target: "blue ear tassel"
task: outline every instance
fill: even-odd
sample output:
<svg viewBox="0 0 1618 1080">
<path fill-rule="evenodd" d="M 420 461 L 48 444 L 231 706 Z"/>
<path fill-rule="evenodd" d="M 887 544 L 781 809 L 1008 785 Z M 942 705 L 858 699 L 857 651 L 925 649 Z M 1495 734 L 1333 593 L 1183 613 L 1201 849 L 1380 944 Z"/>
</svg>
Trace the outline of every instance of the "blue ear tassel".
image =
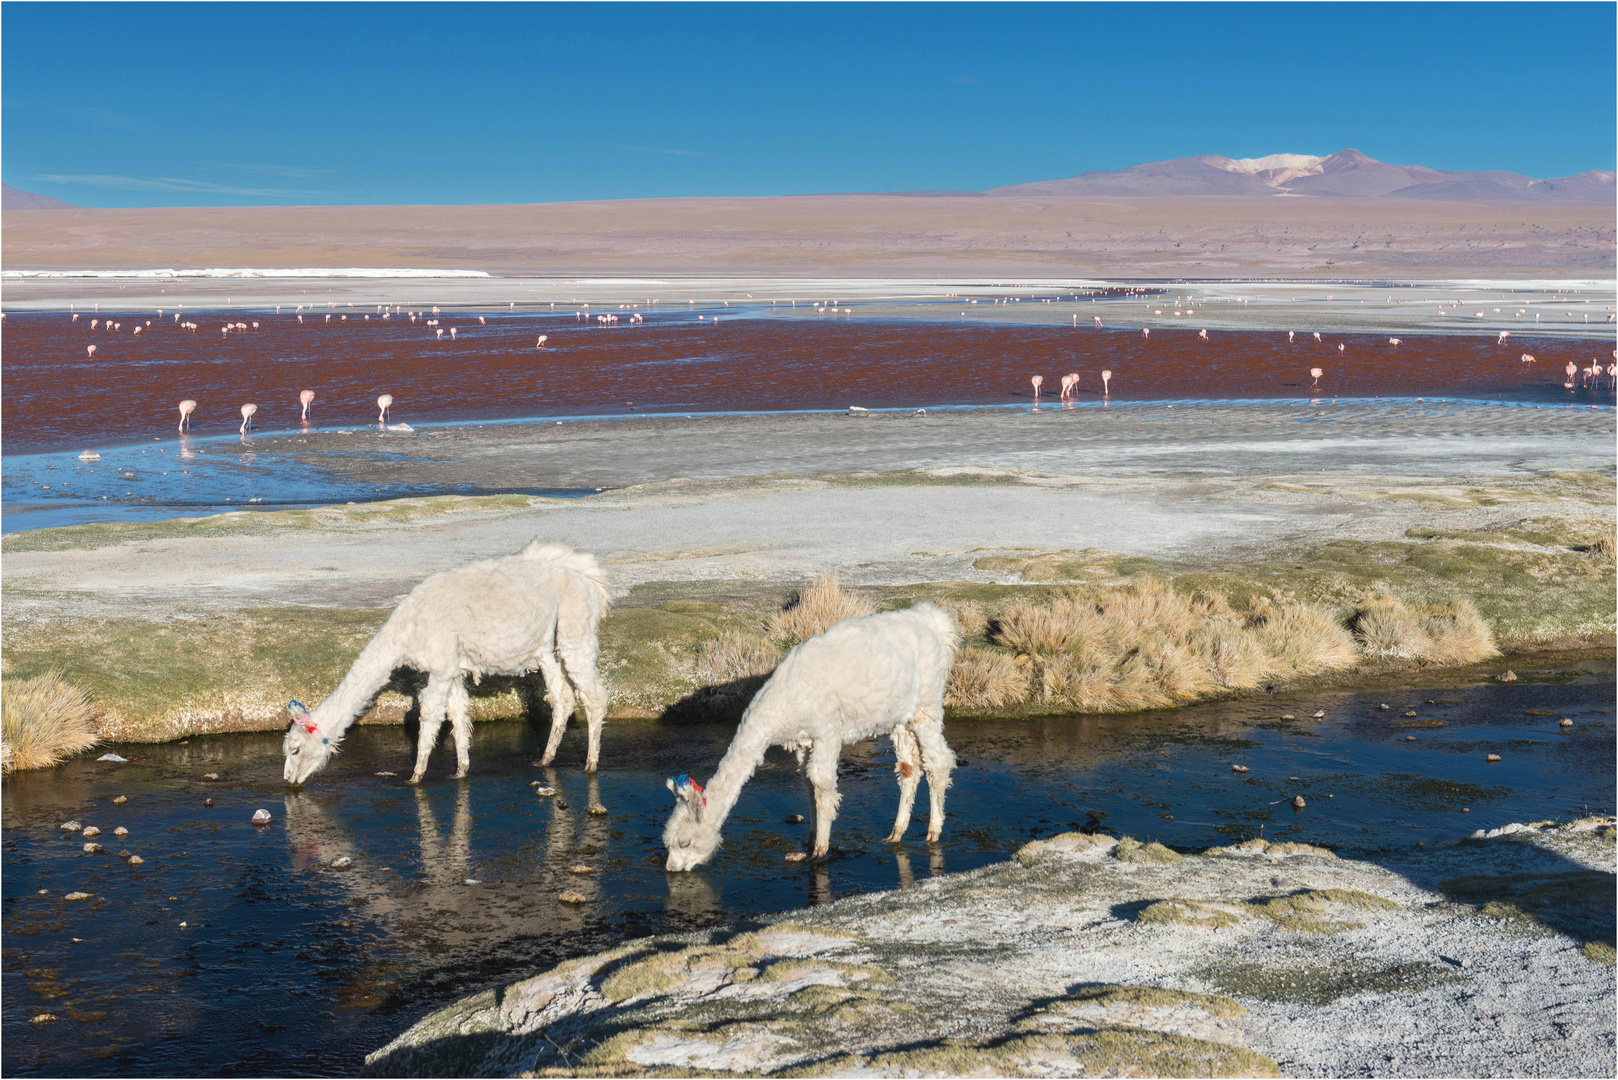
<svg viewBox="0 0 1618 1080">
<path fill-rule="evenodd" d="M 289 703 L 289 710 L 295 712 L 307 712 L 306 707 L 300 702 L 293 698 Z"/>
</svg>

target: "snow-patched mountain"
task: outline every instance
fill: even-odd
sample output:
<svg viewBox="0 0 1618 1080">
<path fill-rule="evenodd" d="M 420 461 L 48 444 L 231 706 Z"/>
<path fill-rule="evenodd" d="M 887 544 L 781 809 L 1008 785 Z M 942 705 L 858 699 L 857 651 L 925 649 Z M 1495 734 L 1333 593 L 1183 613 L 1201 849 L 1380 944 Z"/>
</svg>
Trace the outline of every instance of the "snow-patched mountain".
<svg viewBox="0 0 1618 1080">
<path fill-rule="evenodd" d="M 1064 195 L 1085 196 L 1238 196 L 1393 197 L 1468 202 L 1533 201 L 1614 203 L 1614 172 L 1593 171 L 1553 180 L 1537 180 L 1509 171 L 1462 171 L 1395 165 L 1375 160 L 1353 148 L 1322 157 L 1290 153 L 1247 159 L 1202 155 L 1146 164 L 1120 170 L 1083 173 L 1070 178 L 994 188 L 984 193 L 990 196 Z"/>
</svg>

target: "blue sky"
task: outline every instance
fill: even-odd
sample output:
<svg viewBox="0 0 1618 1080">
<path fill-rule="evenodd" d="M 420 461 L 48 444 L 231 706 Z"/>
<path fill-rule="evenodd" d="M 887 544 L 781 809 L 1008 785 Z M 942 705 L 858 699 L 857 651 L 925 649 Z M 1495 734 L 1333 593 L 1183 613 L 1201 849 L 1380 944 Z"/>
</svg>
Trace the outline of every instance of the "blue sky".
<svg viewBox="0 0 1618 1080">
<path fill-rule="evenodd" d="M 1509 169 L 1542 178 L 1615 167 L 1614 4 L 659 4 L 5 4 L 0 9 L 3 178 L 13 186 L 92 206 L 549 202 L 610 198 L 987 188 L 1194 154 L 1326 153 L 1352 146 L 1384 161 L 1459 169 Z"/>
</svg>

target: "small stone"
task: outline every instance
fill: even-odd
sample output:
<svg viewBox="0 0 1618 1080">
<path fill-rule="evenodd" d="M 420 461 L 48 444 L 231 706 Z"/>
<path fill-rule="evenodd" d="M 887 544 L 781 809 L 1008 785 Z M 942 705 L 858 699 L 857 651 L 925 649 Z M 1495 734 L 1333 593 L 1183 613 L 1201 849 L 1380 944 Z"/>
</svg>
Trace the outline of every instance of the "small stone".
<svg viewBox="0 0 1618 1080">
<path fill-rule="evenodd" d="M 125 849 L 118 852 L 118 857 L 126 860 L 131 857 L 131 853 Z"/>
<path fill-rule="evenodd" d="M 1286 721 L 1291 721 L 1296 719 L 1294 715 L 1290 714 L 1282 714 L 1280 717 L 1281 720 Z"/>
<path fill-rule="evenodd" d="M 1238 765 L 1232 765 L 1232 772 L 1239 774 L 1245 774 L 1250 772 L 1250 768 L 1246 766 L 1237 764 Z"/>
<path fill-rule="evenodd" d="M 1301 795 L 1295 795 L 1291 801 L 1291 804 L 1294 809 L 1301 809 L 1305 807 L 1306 803 L 1304 799 Z"/>
<path fill-rule="evenodd" d="M 101 756 L 96 760 L 101 762 L 122 763 L 127 763 L 128 759 L 114 753 L 109 753 Z"/>
<path fill-rule="evenodd" d="M 1322 719 L 1326 716 L 1324 710 L 1318 710 L 1313 713 L 1313 718 L 1318 719 Z"/>
<path fill-rule="evenodd" d="M 353 859 L 347 856 L 341 856 L 333 860 L 329 865 L 332 869 L 342 869 L 352 865 Z"/>
<path fill-rule="evenodd" d="M 85 838 L 91 838 L 100 835 L 101 831 L 98 827 L 90 826 L 83 829 L 82 834 Z"/>
<path fill-rule="evenodd" d="M 397 772 L 387 771 L 379 771 L 373 774 L 378 777 L 393 777 L 397 775 Z"/>
<path fill-rule="evenodd" d="M 59 1019 L 53 1014 L 47 1012 L 38 1014 L 31 1018 L 29 1022 L 35 1024 L 39 1024 L 56 1022 Z"/>
<path fill-rule="evenodd" d="M 473 886 L 481 884 L 480 879 L 469 878 L 464 880 L 464 885 Z"/>
<path fill-rule="evenodd" d="M 590 874 L 594 872 L 590 866 L 579 864 L 568 867 L 568 872 L 575 874 L 584 875 Z"/>
<path fill-rule="evenodd" d="M 786 815 L 784 819 L 785 823 L 790 824 L 803 824 L 806 820 L 803 815 L 794 813 Z"/>
<path fill-rule="evenodd" d="M 218 774 L 214 773 L 207 773 L 202 776 L 203 781 L 217 781 L 219 778 Z"/>
<path fill-rule="evenodd" d="M 120 805 L 127 803 L 128 799 L 126 795 L 120 795 L 111 800 L 112 803 Z"/>
<path fill-rule="evenodd" d="M 1469 814 L 1470 811 L 1469 808 L 1463 807 L 1460 812 L 1464 814 Z"/>
<path fill-rule="evenodd" d="M 188 927 L 188 921 L 182 921 L 178 924 L 180 928 L 184 928 Z"/>
<path fill-rule="evenodd" d="M 1508 670 L 1497 676 L 1497 680 L 1503 682 L 1513 682 L 1519 680 L 1515 672 L 1508 669 Z"/>
<path fill-rule="evenodd" d="M 272 816 L 268 810 L 264 809 L 258 809 L 253 814 L 251 820 L 252 824 L 256 826 L 262 826 L 267 825 L 272 821 Z"/>
<path fill-rule="evenodd" d="M 37 895 L 47 895 L 50 890 L 42 888 L 37 891 Z"/>
<path fill-rule="evenodd" d="M 131 855 L 128 860 L 128 864 L 134 866 L 143 864 L 145 860 L 141 857 L 137 855 Z"/>
<path fill-rule="evenodd" d="M 601 816 L 610 813 L 605 807 L 598 803 L 587 806 L 587 814 L 594 816 Z"/>
<path fill-rule="evenodd" d="M 73 832 L 77 832 L 83 827 L 79 821 L 69 821 L 64 823 L 59 827 L 66 831 Z"/>
<path fill-rule="evenodd" d="M 1564 718 L 1560 720 L 1560 728 L 1567 729 L 1574 727 L 1574 722 L 1568 718 Z"/>
<path fill-rule="evenodd" d="M 1406 736 L 1404 741 L 1418 741 L 1417 737 L 1413 736 Z"/>
<path fill-rule="evenodd" d="M 548 798 L 556 795 L 556 789 L 546 786 L 537 786 L 535 793 L 537 797 L 544 798 Z"/>
<path fill-rule="evenodd" d="M 807 859 L 807 855 L 802 852 L 791 852 L 786 854 L 784 858 L 786 862 L 793 863 L 803 862 Z"/>
<path fill-rule="evenodd" d="M 1489 754 L 1486 758 L 1487 763 L 1497 763 L 1502 760 L 1500 755 L 1496 754 Z"/>
<path fill-rule="evenodd" d="M 1407 710 L 1403 715 L 1407 718 L 1414 718 L 1419 714 L 1414 710 Z"/>
<path fill-rule="evenodd" d="M 126 836 L 130 833 L 126 827 L 120 826 L 114 829 L 114 835 L 121 837 Z"/>
<path fill-rule="evenodd" d="M 83 851 L 87 854 L 101 854 L 104 850 L 104 846 L 98 843 L 87 843 L 83 845 Z"/>
<path fill-rule="evenodd" d="M 575 891 L 564 891 L 558 895 L 558 900 L 564 903 L 573 904 L 581 904 L 586 903 L 588 898 L 584 895 Z"/>
<path fill-rule="evenodd" d="M 1387 711 L 1390 707 L 1390 706 L 1386 704 L 1381 704 L 1378 706 L 1379 710 Z"/>
<path fill-rule="evenodd" d="M 556 807 L 561 810 L 565 810 L 569 809 L 569 803 L 564 799 L 557 799 L 555 803 Z"/>
<path fill-rule="evenodd" d="M 205 798 L 203 805 L 207 808 L 211 808 L 214 804 L 214 800 L 210 797 L 211 798 Z"/>
<path fill-rule="evenodd" d="M 85 892 L 76 891 L 65 894 L 64 899 L 71 901 L 85 900 L 91 898 L 92 894 Z"/>
</svg>

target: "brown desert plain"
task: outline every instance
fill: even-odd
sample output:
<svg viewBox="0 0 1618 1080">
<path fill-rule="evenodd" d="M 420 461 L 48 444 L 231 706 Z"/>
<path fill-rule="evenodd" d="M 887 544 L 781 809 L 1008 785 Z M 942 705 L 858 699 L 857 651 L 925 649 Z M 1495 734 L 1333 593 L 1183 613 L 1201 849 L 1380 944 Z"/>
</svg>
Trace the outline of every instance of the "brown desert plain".
<svg viewBox="0 0 1618 1080">
<path fill-rule="evenodd" d="M 658 199 L 498 206 L 369 206 L 17 210 L 4 213 L 4 263 L 7 270 L 239 266 L 272 268 L 330 266 L 474 268 L 498 275 L 726 275 L 880 277 L 986 275 L 1214 278 L 1225 276 L 1471 278 L 1607 276 L 1614 268 L 1614 207 L 1600 204 L 1455 203 L 1427 200 L 1277 197 L 1025 197 L 947 193 L 936 195 L 855 195 Z"/>
</svg>

